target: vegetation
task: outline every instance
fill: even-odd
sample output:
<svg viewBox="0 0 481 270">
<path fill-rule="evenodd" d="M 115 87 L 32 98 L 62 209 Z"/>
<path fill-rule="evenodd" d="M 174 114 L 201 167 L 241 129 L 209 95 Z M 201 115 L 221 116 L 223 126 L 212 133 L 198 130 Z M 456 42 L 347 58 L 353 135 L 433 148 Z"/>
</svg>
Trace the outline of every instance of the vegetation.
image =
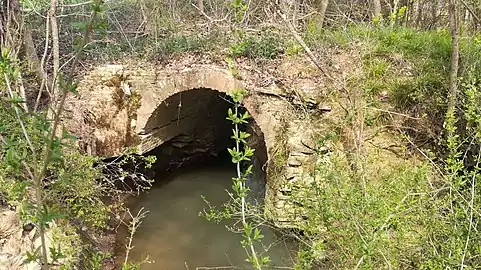
<svg viewBox="0 0 481 270">
<path fill-rule="evenodd" d="M 93 235 L 107 229 L 111 215 L 120 212 L 123 207 L 107 203 L 106 196 L 115 202 L 123 191 L 118 189 L 115 182 L 119 178 L 125 178 L 126 172 L 110 169 L 110 175 L 106 176 L 101 171 L 108 167 L 120 166 L 133 156 L 128 155 L 117 163 L 109 164 L 103 162 L 100 158 L 82 154 L 75 144 L 77 138 L 69 133 L 65 128 L 60 129 L 60 122 L 67 95 L 76 93 L 75 70 L 82 56 L 84 47 L 88 44 L 93 31 L 98 25 L 102 7 L 102 1 L 94 1 L 91 6 L 92 10 L 87 22 L 82 27 L 83 33 L 75 47 L 69 72 L 55 71 L 50 86 L 50 95 L 57 94 L 58 102 L 52 100 L 49 109 L 53 111 L 37 112 L 38 100 L 33 109 L 29 108 L 23 87 L 19 92 L 17 86 L 22 83 L 22 65 L 15 50 L 18 44 L 11 43 L 10 36 L 6 35 L 7 39 L 3 39 L 0 64 L 2 92 L 0 112 L 2 119 L 0 127 L 1 133 L 0 195 L 12 206 L 16 208 L 24 223 L 32 223 L 38 228 L 41 241 L 40 247 L 27 254 L 27 261 L 37 261 L 42 269 L 48 269 L 57 264 L 62 269 L 71 269 L 78 266 L 81 258 L 85 258 L 82 267 L 95 268 L 99 269 L 98 254 L 92 253 L 92 244 L 81 238 L 81 230 Z M 151 158 L 140 159 L 148 166 L 155 160 Z M 47 246 L 47 230 L 50 230 L 52 244 Z M 148 182 L 140 183 L 133 181 L 139 190 Z M 47 84 L 45 78 L 42 83 L 42 88 Z M 8 28 L 11 21 L 6 20 Z M 19 14 L 9 13 L 12 17 Z"/>
<path fill-rule="evenodd" d="M 62 127 L 65 101 L 69 95 L 77 95 L 77 82 L 85 66 L 124 60 L 128 58 L 153 61 L 196 55 L 227 63 L 234 76 L 240 78 L 241 65 L 261 62 L 277 64 L 281 58 L 296 62 L 309 56 L 329 90 L 324 99 L 332 102 L 336 116 L 320 120 L 306 110 L 298 110 L 298 117 L 310 119 L 316 129 L 323 120 L 323 133 L 317 137 L 316 166 L 303 177 L 312 181 L 292 184 L 290 194 L 296 213 L 303 217 L 295 231 L 283 232 L 296 239 L 300 246 L 294 269 L 450 269 L 481 269 L 480 220 L 481 197 L 476 186 L 480 178 L 481 112 L 481 41 L 478 32 L 481 14 L 478 0 L 440 1 L 434 6 L 429 0 L 409 1 L 295 1 L 277 4 L 263 1 L 221 0 L 189 1 L 100 1 L 3 1 L 1 6 L 0 111 L 0 198 L 16 209 L 24 222 L 37 226 L 42 244 L 27 254 L 28 260 L 39 262 L 43 269 L 84 267 L 88 269 L 100 269 L 108 255 L 97 251 L 94 236 L 111 229 L 114 217 L 125 210 L 130 214 L 130 240 L 125 250 L 133 249 L 131 240 L 146 213 L 131 214 L 122 204 L 123 195 L 143 190 L 150 183 L 135 168 L 127 172 L 124 167 L 148 167 L 155 161 L 155 157 L 138 157 L 129 152 L 114 162 L 108 162 L 79 150 L 79 140 Z M 248 260 L 255 269 L 267 269 L 270 260 L 257 250 L 263 239 L 259 225 L 269 219 L 261 209 L 249 204 L 246 183 L 252 165 L 242 172 L 240 164 L 249 161 L 255 150 L 243 145 L 250 134 L 238 129 L 250 116 L 239 112 L 245 92 L 240 90 L 233 95 L 234 109 L 228 112 L 228 119 L 233 122 L 236 147 L 228 150 L 238 168 L 233 183 L 234 193 L 221 211 L 206 211 L 206 216 L 214 220 L 239 218 Z M 355 59 L 338 68 L 350 72 L 346 77 L 332 66 L 337 52 Z M 288 150 L 273 157 L 279 170 L 289 157 Z M 139 263 L 129 261 L 128 257 L 122 263 L 124 269 L 139 269 Z M 134 181 L 134 189 L 119 188 L 119 181 Z M 48 246 L 44 237 L 52 234 L 53 244 Z"/>
</svg>

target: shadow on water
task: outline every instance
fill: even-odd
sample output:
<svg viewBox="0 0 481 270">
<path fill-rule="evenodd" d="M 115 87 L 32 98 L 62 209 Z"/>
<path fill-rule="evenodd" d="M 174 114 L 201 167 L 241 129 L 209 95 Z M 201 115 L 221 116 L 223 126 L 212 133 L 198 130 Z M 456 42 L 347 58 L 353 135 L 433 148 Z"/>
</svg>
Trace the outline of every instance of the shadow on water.
<svg viewBox="0 0 481 270">
<path fill-rule="evenodd" d="M 134 214 L 142 208 L 149 212 L 136 233 L 133 241 L 134 249 L 130 251 L 129 259 L 135 261 L 141 261 L 148 257 L 152 263 L 143 265 L 141 269 L 145 270 L 154 269 L 158 270 L 229 269 L 253 269 L 245 262 L 246 254 L 240 243 L 242 235 L 228 231 L 226 222 L 219 224 L 207 220 L 198 214 L 207 206 L 201 196 L 205 196 L 213 206 L 219 206 L 229 198 L 226 191 L 231 189 L 231 179 L 235 173 L 235 169 L 227 153 L 215 159 L 208 159 L 201 163 L 194 166 L 180 168 L 166 175 L 156 176 L 157 183 L 148 192 L 130 200 L 128 204 Z M 263 228 L 264 237 L 263 244 L 271 247 L 264 255 L 270 256 L 273 265 L 282 266 L 292 266 L 293 248 L 285 241 L 276 238 L 276 234 L 268 228 Z M 127 234 L 127 230 L 119 234 L 118 246 L 123 247 L 123 240 Z M 257 252 L 264 252 L 263 248 L 257 248 Z"/>
</svg>

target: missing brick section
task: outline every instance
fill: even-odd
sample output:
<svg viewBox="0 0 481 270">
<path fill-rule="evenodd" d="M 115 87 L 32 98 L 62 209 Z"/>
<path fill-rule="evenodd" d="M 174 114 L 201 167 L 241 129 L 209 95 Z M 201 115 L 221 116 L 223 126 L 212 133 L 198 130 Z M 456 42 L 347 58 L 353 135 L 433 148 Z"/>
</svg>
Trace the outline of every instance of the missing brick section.
<svg viewBox="0 0 481 270">
<path fill-rule="evenodd" d="M 149 176 L 161 183 L 163 176 L 174 171 L 193 166 L 201 166 L 208 163 L 223 166 L 231 165 L 231 158 L 226 149 L 235 147 L 235 143 L 231 137 L 233 133 L 233 125 L 226 117 L 229 108 L 233 108 L 234 104 L 230 96 L 225 93 L 210 89 L 200 88 L 181 92 L 171 96 L 162 102 L 149 119 L 144 130 L 145 134 L 149 134 L 161 144 L 143 155 L 156 155 L 157 161 L 149 172 Z M 246 131 L 251 134 L 247 141 L 248 145 L 256 150 L 251 162 L 253 166 L 253 172 L 248 181 L 251 197 L 260 203 L 264 200 L 266 185 L 266 175 L 267 151 L 263 134 L 252 117 L 247 124 L 241 126 L 241 130 Z M 242 164 L 245 170 L 249 164 Z M 245 112 L 245 108 L 241 107 L 241 113 Z M 233 166 L 233 177 L 235 170 Z"/>
</svg>

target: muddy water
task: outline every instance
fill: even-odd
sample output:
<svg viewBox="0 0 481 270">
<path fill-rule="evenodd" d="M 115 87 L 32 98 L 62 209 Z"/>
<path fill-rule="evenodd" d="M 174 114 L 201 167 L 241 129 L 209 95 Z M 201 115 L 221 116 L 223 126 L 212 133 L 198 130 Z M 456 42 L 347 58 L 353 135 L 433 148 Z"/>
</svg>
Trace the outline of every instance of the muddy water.
<svg viewBox="0 0 481 270">
<path fill-rule="evenodd" d="M 227 267 L 215 269 L 251 269 L 245 261 L 246 255 L 240 244 L 241 235 L 230 232 L 225 228 L 226 223 L 218 224 L 208 221 L 198 214 L 207 206 L 200 195 L 205 196 L 212 204 L 218 206 L 227 199 L 226 189 L 230 189 L 231 183 L 231 178 L 236 171 L 232 166 L 205 166 L 174 173 L 167 179 L 162 179 L 162 185 L 155 187 L 147 193 L 135 199 L 130 206 L 134 211 L 143 207 L 150 212 L 143 222 L 134 239 L 134 247 L 129 257 L 134 260 L 141 260 L 149 256 L 149 260 L 154 262 L 142 266 L 141 270 L 167 270 L 204 269 L 200 267 Z M 292 266 L 292 257 L 293 251 L 289 251 L 289 245 L 277 238 L 271 230 L 262 229 L 265 236 L 264 245 L 272 245 L 265 255 L 269 255 L 274 266 Z"/>
</svg>

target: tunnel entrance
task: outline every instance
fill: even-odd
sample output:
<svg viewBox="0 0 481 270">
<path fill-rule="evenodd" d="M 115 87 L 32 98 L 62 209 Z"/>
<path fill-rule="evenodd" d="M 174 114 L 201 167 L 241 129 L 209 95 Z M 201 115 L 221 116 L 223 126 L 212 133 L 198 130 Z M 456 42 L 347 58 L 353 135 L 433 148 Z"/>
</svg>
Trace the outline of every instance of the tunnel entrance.
<svg viewBox="0 0 481 270">
<path fill-rule="evenodd" d="M 150 133 L 162 144 L 143 155 L 153 155 L 157 157 L 157 161 L 149 173 L 151 177 L 161 184 L 164 177 L 173 172 L 193 167 L 212 165 L 227 166 L 231 163 L 231 158 L 226 149 L 235 146 L 232 136 L 232 123 L 226 119 L 228 109 L 233 107 L 233 102 L 230 96 L 225 93 L 205 88 L 199 88 L 177 93 L 164 100 L 156 109 L 145 125 L 145 133 Z M 240 129 L 251 134 L 247 141 L 249 146 L 257 151 L 250 162 L 254 167 L 253 173 L 249 178 L 248 185 L 251 190 L 250 195 L 256 201 L 263 201 L 265 194 L 266 177 L 265 166 L 267 159 L 267 152 L 263 134 L 254 119 L 250 118 L 248 124 L 243 125 Z M 246 109 L 241 106 L 242 114 Z"/>
<path fill-rule="evenodd" d="M 133 239 L 134 248 L 130 253 L 130 258 L 136 261 L 143 261 L 147 257 L 155 263 L 142 265 L 142 269 L 165 269 L 174 270 L 203 268 L 208 269 L 228 265 L 227 269 L 246 269 L 245 251 L 241 245 L 242 235 L 228 230 L 226 226 L 235 226 L 235 220 L 225 220 L 220 223 L 210 221 L 198 214 L 209 208 L 202 196 L 208 200 L 210 206 L 219 209 L 230 198 L 226 191 L 231 189 L 232 177 L 236 176 L 236 169 L 226 148 L 234 146 L 232 127 L 232 123 L 226 119 L 228 109 L 233 107 L 233 101 L 227 94 L 209 89 L 202 88 L 182 92 L 169 97 L 159 105 L 146 124 L 145 133 L 155 137 L 161 144 L 143 155 L 156 155 L 157 161 L 148 173 L 155 181 L 151 189 L 138 197 L 132 198 L 126 203 L 134 214 L 142 208 L 149 211 Z M 246 183 L 250 187 L 249 201 L 263 205 L 265 193 L 267 152 L 263 135 L 253 118 L 248 123 L 240 128 L 252 134 L 246 143 L 256 150 L 252 159 L 253 173 Z M 270 256 L 274 265 L 291 266 L 290 256 L 295 253 L 266 226 L 264 240 L 272 244 L 266 254 Z M 123 246 L 127 232 L 122 232 L 118 241 L 118 246 Z"/>
</svg>

